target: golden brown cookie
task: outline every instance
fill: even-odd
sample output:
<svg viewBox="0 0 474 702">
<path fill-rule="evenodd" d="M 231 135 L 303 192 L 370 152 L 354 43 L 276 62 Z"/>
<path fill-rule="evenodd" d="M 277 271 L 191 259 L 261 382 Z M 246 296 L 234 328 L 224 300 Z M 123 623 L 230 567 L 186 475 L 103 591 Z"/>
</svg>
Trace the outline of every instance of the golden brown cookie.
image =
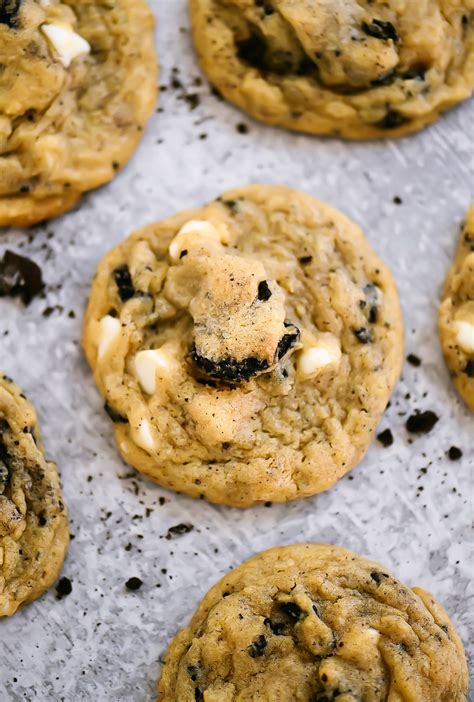
<svg viewBox="0 0 474 702">
<path fill-rule="evenodd" d="M 339 212 L 305 194 L 286 187 L 255 185 L 227 192 L 212 203 L 138 230 L 103 258 L 94 280 L 84 326 L 83 346 L 114 425 L 117 443 L 123 459 L 165 487 L 219 503 L 242 506 L 270 500 L 285 501 L 324 491 L 361 460 L 371 442 L 400 370 L 404 345 L 398 295 L 390 272 L 370 247 L 360 229 Z"/>
<path fill-rule="evenodd" d="M 470 96 L 474 87 L 474 5 L 472 0 L 426 0 L 422 2 L 391 0 L 347 0 L 341 3 L 330 0 L 189 0 L 194 40 L 201 65 L 210 80 L 222 95 L 255 118 L 267 123 L 310 133 L 337 135 L 352 139 L 398 136 L 416 131 L 437 119 L 441 112 Z"/>
<path fill-rule="evenodd" d="M 274 548 L 256 556 L 227 575 L 206 594 L 189 626 L 178 634 L 169 647 L 158 690 L 158 702 L 276 702 L 466 702 L 468 680 L 467 667 L 462 643 L 444 609 L 424 590 L 407 588 L 382 566 L 336 546 L 305 544 Z"/>
<path fill-rule="evenodd" d="M 52 584 L 58 575 L 65 556 L 69 540 L 67 512 L 64 504 L 56 465 L 46 460 L 40 440 L 35 410 L 18 388 L 6 376 L 0 375 L 0 617 L 13 615 L 19 607 L 41 596 Z"/>
<path fill-rule="evenodd" d="M 139 142 L 156 100 L 157 68 L 153 39 L 154 20 L 145 0 L 102 2 L 94 0 L 6 0 L 0 4 L 0 207 L 0 226 L 27 226 L 70 210 L 85 191 L 108 182 L 128 160 Z"/>
<path fill-rule="evenodd" d="M 439 311 L 439 330 L 442 347 L 446 362 L 456 387 L 470 409 L 474 412 L 474 205 L 468 211 L 466 220 L 461 229 L 459 244 L 455 260 L 447 275 L 444 288 L 443 298 Z"/>
</svg>

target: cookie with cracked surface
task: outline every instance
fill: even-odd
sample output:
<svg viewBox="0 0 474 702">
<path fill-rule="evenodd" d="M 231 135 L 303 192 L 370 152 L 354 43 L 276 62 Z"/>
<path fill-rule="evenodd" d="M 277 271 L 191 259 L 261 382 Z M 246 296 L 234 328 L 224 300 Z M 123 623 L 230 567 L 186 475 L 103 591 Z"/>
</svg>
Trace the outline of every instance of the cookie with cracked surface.
<svg viewBox="0 0 474 702">
<path fill-rule="evenodd" d="M 245 506 L 270 500 L 285 501 L 313 494 L 329 488 L 364 456 L 400 371 L 403 343 L 399 299 L 390 273 L 371 248 L 360 229 L 339 212 L 305 194 L 286 187 L 257 185 L 229 191 L 207 206 L 187 211 L 138 231 L 103 258 L 93 283 L 84 328 L 84 349 L 114 425 L 118 448 L 126 461 L 165 487 L 229 505 Z"/>
<path fill-rule="evenodd" d="M 461 230 L 458 248 L 454 262 L 447 275 L 445 283 L 443 299 L 439 311 L 439 333 L 445 360 L 456 387 L 470 409 L 474 412 L 474 206 L 471 206 Z"/>
<path fill-rule="evenodd" d="M 231 702 L 235 701 L 324 702 L 466 702 L 468 678 L 463 645 L 444 609 L 425 590 L 407 588 L 383 567 L 338 546 L 303 544 L 275 548 L 257 555 L 228 574 L 207 593 L 188 627 L 176 636 L 169 647 L 158 688 L 158 702 Z"/>
<path fill-rule="evenodd" d="M 366 0 L 338 2 L 326 0 L 189 0 L 194 39 L 200 64 L 210 80 L 222 95 L 255 118 L 270 124 L 310 133 L 335 135 L 353 139 L 392 137 L 414 132 L 437 119 L 441 112 L 469 97 L 474 89 L 474 5 L 472 0 L 426 0 L 422 2 Z"/>
<path fill-rule="evenodd" d="M 6 376 L 0 375 L 0 617 L 13 615 L 19 607 L 40 597 L 52 584 L 58 575 L 65 556 L 69 540 L 67 513 L 62 497 L 60 483 L 56 465 L 45 459 L 40 440 L 35 410 L 18 388 Z"/>
<path fill-rule="evenodd" d="M 92 0 L 5 0 L 0 3 L 0 182 L 0 226 L 28 226 L 65 212 L 74 206 L 84 192 L 108 182 L 128 160 L 139 142 L 156 100 L 157 69 L 153 38 L 154 20 L 145 0 L 115 0 L 105 3 Z"/>
</svg>

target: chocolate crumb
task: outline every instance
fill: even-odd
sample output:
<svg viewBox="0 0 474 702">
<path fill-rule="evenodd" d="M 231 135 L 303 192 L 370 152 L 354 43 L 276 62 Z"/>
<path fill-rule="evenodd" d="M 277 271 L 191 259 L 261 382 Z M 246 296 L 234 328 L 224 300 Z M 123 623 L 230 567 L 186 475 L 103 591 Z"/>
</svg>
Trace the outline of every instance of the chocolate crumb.
<svg viewBox="0 0 474 702">
<path fill-rule="evenodd" d="M 393 435 L 390 429 L 388 428 L 378 434 L 376 438 L 382 445 L 386 448 L 392 445 L 394 441 Z"/>
<path fill-rule="evenodd" d="M 422 411 L 416 410 L 414 414 L 409 417 L 406 422 L 406 428 L 408 432 L 416 434 L 425 434 L 430 432 L 439 420 L 439 417 L 431 410 Z"/>
<path fill-rule="evenodd" d="M 244 123 L 239 123 L 236 125 L 236 129 L 238 133 L 243 134 L 247 134 L 249 131 L 249 126 Z"/>
<path fill-rule="evenodd" d="M 128 590 L 132 591 L 136 591 L 140 589 L 143 583 L 143 582 L 140 578 L 136 577 L 131 577 L 126 581 L 125 586 Z"/>
<path fill-rule="evenodd" d="M 415 367 L 419 367 L 422 363 L 421 359 L 417 356 L 414 354 L 410 353 L 407 357 L 407 362 L 411 365 Z"/>
</svg>

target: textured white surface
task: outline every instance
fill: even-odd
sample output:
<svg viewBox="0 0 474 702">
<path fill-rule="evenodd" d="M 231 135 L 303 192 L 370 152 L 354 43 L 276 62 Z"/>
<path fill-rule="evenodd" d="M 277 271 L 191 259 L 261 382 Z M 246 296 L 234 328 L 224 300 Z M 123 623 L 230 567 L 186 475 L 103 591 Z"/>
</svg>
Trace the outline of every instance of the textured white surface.
<svg viewBox="0 0 474 702">
<path fill-rule="evenodd" d="M 185 624 L 205 591 L 230 568 L 257 551 L 273 545 L 307 540 L 337 543 L 384 563 L 408 584 L 429 588 L 446 606 L 466 644 L 474 610 L 470 544 L 474 419 L 456 396 L 443 363 L 436 333 L 436 310 L 442 281 L 454 250 L 459 225 L 471 199 L 474 104 L 466 104 L 446 115 L 438 124 L 417 136 L 393 142 L 353 144 L 292 134 L 258 125 L 211 95 L 207 83 L 193 84 L 200 74 L 192 51 L 184 0 L 152 0 L 159 19 L 157 35 L 162 65 L 161 85 L 170 85 L 173 74 L 183 82 L 187 94 L 199 93 L 201 103 L 192 111 L 180 88 L 162 91 L 159 108 L 131 164 L 112 184 L 86 197 L 78 209 L 66 216 L 29 232 L 13 231 L 0 235 L 0 255 L 7 247 L 30 256 L 42 265 L 48 285 L 45 300 L 37 299 L 26 309 L 10 300 L 0 300 L 0 367 L 20 383 L 39 411 L 47 453 L 60 464 L 74 538 L 62 573 L 72 579 L 73 594 L 57 602 L 54 590 L 7 621 L 0 621 L 0 700 L 74 701 L 79 700 L 154 700 L 159 661 L 173 633 Z M 363 226 L 372 244 L 392 268 L 398 282 L 405 315 L 407 352 L 417 353 L 424 361 L 419 369 L 407 365 L 381 428 L 391 427 L 396 440 L 389 449 L 375 444 L 361 465 L 329 492 L 305 501 L 241 511 L 217 507 L 163 491 L 122 464 L 115 449 L 110 425 L 79 347 L 81 319 L 93 270 L 104 252 L 138 226 L 216 197 L 224 188 L 254 182 L 280 182 L 301 188 L 337 207 Z M 434 410 L 441 418 L 431 433 L 410 443 L 404 427 L 406 416 L 416 408 Z M 172 540 L 164 538 L 170 526 L 190 521 L 195 531 Z M 127 592 L 123 584 L 130 576 L 139 576 L 145 583 L 137 593 Z M 463 459 L 452 463 L 445 454 L 453 443 L 464 451 Z M 65 309 L 43 318 L 43 309 L 57 305 Z M 249 125 L 249 134 L 237 133 L 238 123 Z"/>
</svg>

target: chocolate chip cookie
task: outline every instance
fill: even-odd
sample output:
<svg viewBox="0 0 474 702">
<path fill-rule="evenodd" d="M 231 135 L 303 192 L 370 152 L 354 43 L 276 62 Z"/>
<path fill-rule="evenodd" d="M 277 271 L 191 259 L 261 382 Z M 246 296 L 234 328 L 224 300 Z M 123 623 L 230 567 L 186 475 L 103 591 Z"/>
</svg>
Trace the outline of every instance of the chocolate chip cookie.
<svg viewBox="0 0 474 702">
<path fill-rule="evenodd" d="M 468 211 L 466 220 L 461 229 L 459 244 L 455 260 L 447 275 L 445 283 L 443 299 L 439 311 L 439 331 L 443 351 L 448 368 L 453 378 L 455 386 L 471 410 L 474 411 L 474 205 Z"/>
<path fill-rule="evenodd" d="M 227 192 L 212 203 L 139 230 L 105 256 L 99 266 L 92 287 L 84 328 L 84 349 L 114 425 L 118 448 L 126 461 L 165 487 L 219 503 L 242 506 L 270 500 L 287 501 L 326 490 L 362 459 L 400 372 L 403 342 L 399 300 L 391 274 L 370 247 L 359 228 L 340 213 L 305 194 L 286 187 L 255 185 Z"/>
<path fill-rule="evenodd" d="M 194 39 L 200 63 L 211 82 L 223 96 L 257 119 L 267 123 L 305 132 L 335 135 L 353 139 L 397 136 L 416 131 L 437 119 L 441 112 L 469 97 L 474 87 L 474 6 L 471 0 L 428 0 L 421 2 L 354 0 L 335 2 L 331 0 L 189 0 Z"/>
<path fill-rule="evenodd" d="M 306 544 L 274 548 L 256 556 L 227 575 L 207 593 L 188 627 L 180 632 L 170 644 L 158 689 L 158 702 L 231 701 L 237 700 L 274 702 L 382 702 L 388 700 L 400 702 L 466 702 L 468 679 L 463 645 L 444 609 L 424 590 L 407 588 L 385 568 L 337 546 Z"/>
<path fill-rule="evenodd" d="M 69 540 L 67 513 L 63 500 L 56 465 L 45 459 L 40 440 L 35 410 L 18 388 L 6 376 L 0 375 L 0 617 L 13 615 L 19 607 L 41 596 L 52 584 L 58 575 L 66 552 Z"/>
<path fill-rule="evenodd" d="M 145 0 L 100 2 L 94 0 L 2 0 L 0 8 L 0 226 L 27 226 L 69 210 L 84 192 L 107 182 L 128 161 L 139 141 L 156 100 L 157 67 L 153 39 L 154 20 Z"/>
</svg>

